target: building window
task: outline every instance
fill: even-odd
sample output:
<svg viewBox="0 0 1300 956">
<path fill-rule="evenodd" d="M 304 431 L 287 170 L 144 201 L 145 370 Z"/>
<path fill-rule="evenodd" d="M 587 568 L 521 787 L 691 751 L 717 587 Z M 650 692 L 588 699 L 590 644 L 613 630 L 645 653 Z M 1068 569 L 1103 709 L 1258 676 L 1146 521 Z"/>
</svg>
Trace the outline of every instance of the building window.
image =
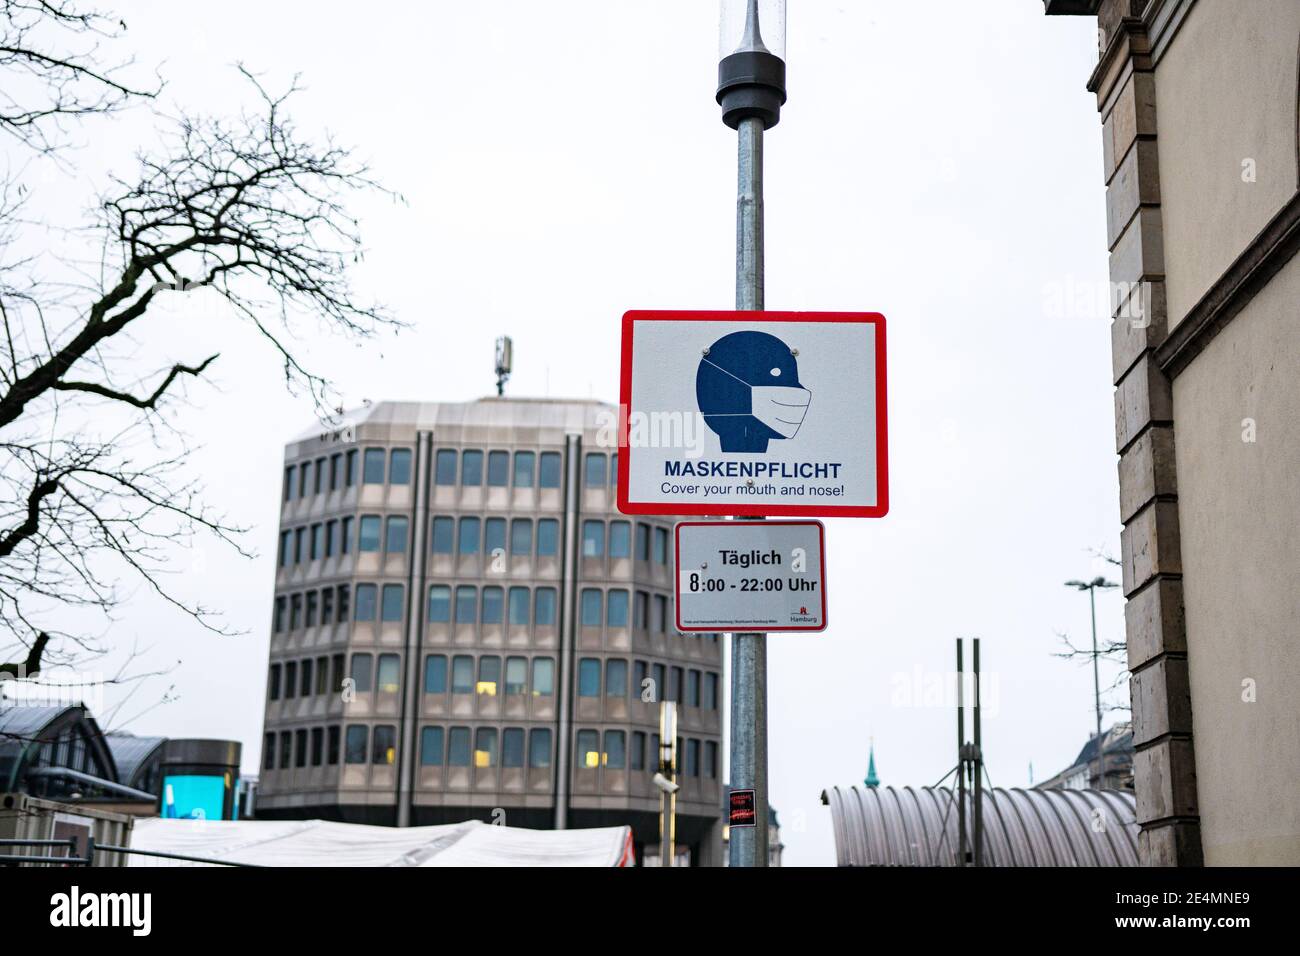
<svg viewBox="0 0 1300 956">
<path fill-rule="evenodd" d="M 289 769 L 291 765 L 292 745 L 292 735 L 289 731 L 280 732 L 280 742 L 279 769 Z"/>
<path fill-rule="evenodd" d="M 308 496 L 310 487 L 310 477 L 311 461 L 304 461 L 300 466 L 299 471 L 298 494 L 298 498 L 304 498 Z"/>
<path fill-rule="evenodd" d="M 391 516 L 387 520 L 385 543 L 385 552 L 390 553 L 398 553 L 405 554 L 407 550 L 408 532 L 408 518 L 399 516 Z"/>
<path fill-rule="evenodd" d="M 509 624 L 516 627 L 529 625 L 529 613 L 530 595 L 527 587 L 510 587 L 508 598 L 508 606 Z"/>
<path fill-rule="evenodd" d="M 706 741 L 704 753 L 704 776 L 710 779 L 716 779 L 718 766 L 718 744 L 714 741 Z"/>
<path fill-rule="evenodd" d="M 627 696 L 627 660 L 616 658 L 606 660 L 605 693 L 607 697 L 623 698 Z"/>
<path fill-rule="evenodd" d="M 698 777 L 700 774 L 699 761 L 700 740 L 694 738 L 690 738 L 685 741 L 686 747 L 685 771 L 687 776 L 692 777 Z"/>
<path fill-rule="evenodd" d="M 582 542 L 582 557 L 587 558 L 594 558 L 603 557 L 605 545 L 605 527 L 603 521 L 593 520 L 587 520 L 583 522 Z"/>
<path fill-rule="evenodd" d="M 612 628 L 626 628 L 628 624 L 629 594 L 626 590 L 617 589 L 607 592 L 607 603 L 606 624 Z"/>
<path fill-rule="evenodd" d="M 555 625 L 557 601 L 556 590 L 551 587 L 540 587 L 536 589 L 534 600 L 534 623 L 539 626 L 551 627 Z"/>
<path fill-rule="evenodd" d="M 510 549 L 512 554 L 528 557 L 532 554 L 532 520 L 527 518 L 517 518 L 512 520 L 510 530 Z"/>
<path fill-rule="evenodd" d="M 504 598 L 502 588 L 498 586 L 485 586 L 482 590 L 482 613 L 481 620 L 482 624 L 498 625 L 502 623 Z"/>
<path fill-rule="evenodd" d="M 443 694 L 447 693 L 448 667 L 446 655 L 430 655 L 426 657 L 424 676 L 424 694 Z"/>
<path fill-rule="evenodd" d="M 347 554 L 351 552 L 352 548 L 352 540 L 354 520 L 351 516 L 341 518 L 340 551 L 341 554 Z"/>
<path fill-rule="evenodd" d="M 654 532 L 654 558 L 655 562 L 662 565 L 667 563 L 668 545 L 668 534 L 667 529 L 660 527 L 655 527 Z"/>
<path fill-rule="evenodd" d="M 310 752 L 311 754 L 310 763 L 312 767 L 319 767 L 323 764 L 324 748 L 324 735 L 323 728 L 317 727 L 310 730 Z"/>
<path fill-rule="evenodd" d="M 327 477 L 326 473 L 327 459 L 323 457 L 315 459 L 315 471 L 314 494 L 319 495 L 325 490 Z"/>
<path fill-rule="evenodd" d="M 717 674 L 711 672 L 704 675 L 703 704 L 704 709 L 714 711 L 718 709 L 718 687 L 719 678 Z"/>
<path fill-rule="evenodd" d="M 551 764 L 551 730 L 547 728 L 535 728 L 530 731 L 529 744 L 529 767 L 535 769 L 548 769 Z"/>
<path fill-rule="evenodd" d="M 561 455 L 557 452 L 543 452 L 540 457 L 539 468 L 539 487 L 544 488 L 559 488 L 561 475 Z"/>
<path fill-rule="evenodd" d="M 534 697 L 548 697 L 554 695 L 554 659 L 549 657 L 538 657 L 533 659 L 532 670 L 532 693 Z"/>
<path fill-rule="evenodd" d="M 619 453 L 616 451 L 611 454 L 609 474 L 609 482 L 611 486 L 616 486 L 618 481 L 619 457 Z"/>
<path fill-rule="evenodd" d="M 322 589 L 321 594 L 321 621 L 322 625 L 327 625 L 333 623 L 334 619 L 334 602 L 335 592 L 333 587 Z"/>
<path fill-rule="evenodd" d="M 483 452 L 479 450 L 465 450 L 462 454 L 462 470 L 461 475 L 462 485 L 466 487 L 480 487 L 483 482 Z"/>
<path fill-rule="evenodd" d="M 636 526 L 636 559 L 642 561 L 649 561 L 650 557 L 650 526 L 639 522 Z"/>
<path fill-rule="evenodd" d="M 579 663 L 578 684 L 578 696 L 583 697 L 598 697 L 600 693 L 601 673 L 601 664 L 598 658 L 582 658 Z"/>
<path fill-rule="evenodd" d="M 461 585 L 456 588 L 455 622 L 462 625 L 475 623 L 477 612 L 477 588 L 470 585 Z"/>
<path fill-rule="evenodd" d="M 583 769 L 594 769 L 600 766 L 599 737 L 598 732 L 594 730 L 579 730 L 576 735 L 575 762 L 577 767 Z"/>
<path fill-rule="evenodd" d="M 435 554 L 452 554 L 454 549 L 454 519 L 446 516 L 439 516 L 432 519 L 431 544 L 431 551 Z"/>
<path fill-rule="evenodd" d="M 297 675 L 297 663 L 294 661 L 285 662 L 284 669 L 284 695 L 286 699 L 292 698 L 296 696 L 298 688 Z"/>
<path fill-rule="evenodd" d="M 653 665 L 652 673 L 653 693 L 652 702 L 658 702 L 667 699 L 671 700 L 671 697 L 666 697 L 667 692 L 666 665 L 657 663 Z"/>
<path fill-rule="evenodd" d="M 436 454 L 435 461 L 435 484 L 439 486 L 454 486 L 456 481 L 457 451 L 450 449 L 439 449 Z"/>
<path fill-rule="evenodd" d="M 639 697 L 645 689 L 648 675 L 648 664 L 644 661 L 639 660 L 634 662 L 633 675 L 633 693 Z"/>
<path fill-rule="evenodd" d="M 376 552 L 380 550 L 382 522 L 379 515 L 363 515 L 360 519 L 359 548 L 360 552 Z"/>
<path fill-rule="evenodd" d="M 345 763 L 350 765 L 365 764 L 367 760 L 368 731 L 365 725 L 353 724 L 347 726 L 345 752 Z"/>
<path fill-rule="evenodd" d="M 656 595 L 654 598 L 654 610 L 652 624 L 652 629 L 657 633 L 665 633 L 666 629 L 667 615 L 667 598 L 663 595 Z"/>
<path fill-rule="evenodd" d="M 449 585 L 434 585 L 430 587 L 429 597 L 428 620 L 433 623 L 446 623 L 450 621 L 451 603 L 450 597 L 451 593 Z"/>
<path fill-rule="evenodd" d="M 325 542 L 325 557 L 331 557 L 339 551 L 339 546 L 338 533 L 339 523 L 336 518 L 326 521 Z"/>
<path fill-rule="evenodd" d="M 347 451 L 345 458 L 345 483 L 348 488 L 356 485 L 358 452 L 354 449 Z"/>
<path fill-rule="evenodd" d="M 300 729 L 295 731 L 295 756 L 294 764 L 296 768 L 302 768 L 307 765 L 308 749 L 308 735 L 306 729 Z"/>
<path fill-rule="evenodd" d="M 701 704 L 701 671 L 694 669 L 690 669 L 687 676 L 686 704 L 691 707 L 699 708 Z"/>
<path fill-rule="evenodd" d="M 382 621 L 387 622 L 399 622 L 403 620 L 404 586 L 400 584 L 384 584 L 382 591 Z"/>
<path fill-rule="evenodd" d="M 377 689 L 379 693 L 397 694 L 399 690 L 399 680 L 400 660 L 398 654 L 382 654 L 378 656 L 377 679 Z"/>
<path fill-rule="evenodd" d="M 316 590 L 306 592 L 306 601 L 305 626 L 309 628 L 316 626 L 318 607 L 318 595 Z"/>
<path fill-rule="evenodd" d="M 640 771 L 645 769 L 645 756 L 646 734 L 640 731 L 633 731 L 631 738 L 631 745 L 629 755 L 629 765 L 632 770 Z"/>
<path fill-rule="evenodd" d="M 423 728 L 421 733 L 420 762 L 422 766 L 442 766 L 444 759 L 444 731 L 442 727 L 431 726 Z"/>
<path fill-rule="evenodd" d="M 264 734 L 263 753 L 263 770 L 271 770 L 275 769 L 275 744 L 276 736 L 273 732 Z"/>
<path fill-rule="evenodd" d="M 599 589 L 590 588 L 582 590 L 581 601 L 581 622 L 583 627 L 600 627 L 602 623 L 602 593 Z"/>
<path fill-rule="evenodd" d="M 585 485 L 588 489 L 603 488 L 607 483 L 607 456 L 600 453 L 588 453 L 585 457 Z"/>
<path fill-rule="evenodd" d="M 372 763 L 378 765 L 391 765 L 395 764 L 396 748 L 396 731 L 393 725 L 378 725 L 374 727 L 372 758 Z"/>
<path fill-rule="evenodd" d="M 504 487 L 508 485 L 509 475 L 509 453 L 504 451 L 491 451 L 488 456 L 488 486 L 493 487 Z"/>
<path fill-rule="evenodd" d="M 362 479 L 364 484 L 384 484 L 385 454 L 383 449 L 377 448 L 369 448 L 364 451 Z"/>
<path fill-rule="evenodd" d="M 333 655 L 331 659 L 332 685 L 332 692 L 339 692 L 343 691 L 344 670 L 346 657 L 343 653 Z"/>
<path fill-rule="evenodd" d="M 313 663 L 311 659 L 306 659 L 301 662 L 301 672 L 299 696 L 304 697 L 310 697 L 313 692 L 312 672 L 313 668 Z"/>
<path fill-rule="evenodd" d="M 609 539 L 608 543 L 609 557 L 614 558 L 629 558 L 631 551 L 631 538 L 630 523 L 626 521 L 612 521 L 609 527 Z"/>
<path fill-rule="evenodd" d="M 273 701 L 280 699 L 280 694 L 281 664 L 271 664 L 268 683 L 268 695 L 270 700 Z"/>
<path fill-rule="evenodd" d="M 487 518 L 484 524 L 484 549 L 490 556 L 499 553 L 505 554 L 506 538 L 506 520 L 502 518 Z"/>
<path fill-rule="evenodd" d="M 449 735 L 448 762 L 451 767 L 470 767 L 470 729 L 466 727 L 452 727 Z"/>
<path fill-rule="evenodd" d="M 605 766 L 611 769 L 626 769 L 626 733 L 621 730 L 610 730 L 605 732 L 604 744 L 605 742 L 604 760 Z"/>
<path fill-rule="evenodd" d="M 285 596 L 279 596 L 275 598 L 273 618 L 273 629 L 275 633 L 280 633 L 284 631 L 287 608 L 287 600 Z"/>
<path fill-rule="evenodd" d="M 409 485 L 411 480 L 412 453 L 410 449 L 399 448 L 391 450 L 390 458 L 389 483 L 393 485 Z"/>
<path fill-rule="evenodd" d="M 636 630 L 645 630 L 647 626 L 649 595 L 643 591 L 636 591 L 634 596 L 633 611 L 633 625 Z"/>
<path fill-rule="evenodd" d="M 375 584 L 358 584 L 356 588 L 355 621 L 375 621 L 376 611 L 377 589 Z"/>
<path fill-rule="evenodd" d="M 507 695 L 524 695 L 527 690 L 527 659 L 519 656 L 507 657 L 505 669 L 504 690 Z"/>
<path fill-rule="evenodd" d="M 678 702 L 683 702 L 683 686 L 684 668 L 675 666 L 670 670 L 670 683 L 668 700 Z"/>
<path fill-rule="evenodd" d="M 340 727 L 337 725 L 332 725 L 327 728 L 327 765 L 331 766 L 335 766 L 339 763 L 340 749 Z"/>
<path fill-rule="evenodd" d="M 301 527 L 294 530 L 294 553 L 293 560 L 294 564 L 298 564 L 304 560 L 307 528 Z"/>
<path fill-rule="evenodd" d="M 290 557 L 292 550 L 292 532 L 288 530 L 280 532 L 280 537 L 278 563 L 280 567 L 287 567 L 290 562 Z"/>
<path fill-rule="evenodd" d="M 328 669 L 329 665 L 329 661 L 327 657 L 321 656 L 316 659 L 314 670 L 315 674 L 315 682 L 314 693 L 317 695 L 324 695 L 328 693 L 329 689 L 328 683 L 329 677 Z"/>
<path fill-rule="evenodd" d="M 476 517 L 461 517 L 459 525 L 459 535 L 458 552 L 463 555 L 475 554 L 479 552 L 480 536 L 480 519 Z"/>
<path fill-rule="evenodd" d="M 479 660 L 479 667 L 478 680 L 475 688 L 477 695 L 493 697 L 497 696 L 501 673 L 501 660 L 499 656 L 493 655 L 484 655 Z"/>
<path fill-rule="evenodd" d="M 530 451 L 520 451 L 515 453 L 513 483 L 516 488 L 532 488 L 534 484 L 534 476 L 535 454 Z"/>
<path fill-rule="evenodd" d="M 558 519 L 539 519 L 537 523 L 537 553 L 538 557 L 549 556 L 555 556 L 558 552 Z"/>
<path fill-rule="evenodd" d="M 344 621 L 348 620 L 349 613 L 350 591 L 350 586 L 345 584 L 338 587 L 338 621 Z"/>
<path fill-rule="evenodd" d="M 524 732 L 522 728 L 507 728 L 502 732 L 501 743 L 501 758 L 502 766 L 506 768 L 522 768 L 524 764 Z"/>
<path fill-rule="evenodd" d="M 474 756 L 474 767 L 482 769 L 493 768 L 497 766 L 497 731 L 493 728 L 479 727 L 476 732 Z"/>
<path fill-rule="evenodd" d="M 474 662 L 472 657 L 468 655 L 457 655 L 453 658 L 452 667 L 452 693 L 457 694 L 474 693 Z"/>
<path fill-rule="evenodd" d="M 342 453 L 333 453 L 330 458 L 329 490 L 332 492 L 338 489 L 340 484 L 342 465 Z"/>
<path fill-rule="evenodd" d="M 353 681 L 353 690 L 358 693 L 370 693 L 372 686 L 373 656 L 368 653 L 353 653 L 351 661 L 351 669 L 350 676 Z"/>
<path fill-rule="evenodd" d="M 292 499 L 293 495 L 293 488 L 296 472 L 296 466 L 292 465 L 287 465 L 284 470 L 283 500 L 288 501 Z"/>
</svg>

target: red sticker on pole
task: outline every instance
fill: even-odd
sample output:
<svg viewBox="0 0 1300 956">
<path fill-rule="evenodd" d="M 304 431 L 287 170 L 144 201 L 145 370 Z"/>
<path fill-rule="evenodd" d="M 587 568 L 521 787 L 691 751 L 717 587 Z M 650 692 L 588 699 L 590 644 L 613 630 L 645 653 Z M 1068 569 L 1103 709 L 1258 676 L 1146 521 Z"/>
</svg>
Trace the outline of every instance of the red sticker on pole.
<svg viewBox="0 0 1300 956">
<path fill-rule="evenodd" d="M 729 827 L 754 827 L 756 823 L 756 791 L 751 789 L 730 790 L 729 799 Z"/>
</svg>

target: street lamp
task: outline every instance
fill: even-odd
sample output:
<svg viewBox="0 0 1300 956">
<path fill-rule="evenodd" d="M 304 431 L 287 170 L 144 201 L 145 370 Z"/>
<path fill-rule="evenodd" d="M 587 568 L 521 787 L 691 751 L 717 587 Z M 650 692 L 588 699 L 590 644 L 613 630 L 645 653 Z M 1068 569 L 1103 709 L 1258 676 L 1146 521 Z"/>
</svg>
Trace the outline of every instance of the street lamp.
<svg viewBox="0 0 1300 956">
<path fill-rule="evenodd" d="M 1099 576 L 1088 582 L 1073 580 L 1065 582 L 1065 586 L 1089 592 L 1091 615 L 1092 643 L 1092 653 L 1094 672 L 1094 681 L 1099 789 L 1105 789 L 1101 707 L 1100 696 L 1097 637 L 1095 607 L 1095 590 L 1099 588 L 1106 589 L 1118 587 L 1117 583 L 1106 580 L 1103 576 Z"/>
<path fill-rule="evenodd" d="M 719 82 L 716 94 L 724 123 L 738 132 L 738 167 L 735 310 L 754 311 L 764 309 L 763 132 L 776 124 L 785 99 L 785 0 L 721 0 Z M 754 826 L 731 828 L 728 850 L 731 867 L 764 867 L 768 865 L 767 721 L 766 638 L 762 633 L 737 633 L 732 635 L 730 787 L 754 791 Z"/>
<path fill-rule="evenodd" d="M 735 130 L 745 118 L 761 119 L 764 129 L 774 126 L 779 120 L 780 107 L 786 100 L 785 77 L 785 0 L 722 0 L 719 48 L 719 82 L 716 98 L 723 110 L 724 123 Z"/>
</svg>

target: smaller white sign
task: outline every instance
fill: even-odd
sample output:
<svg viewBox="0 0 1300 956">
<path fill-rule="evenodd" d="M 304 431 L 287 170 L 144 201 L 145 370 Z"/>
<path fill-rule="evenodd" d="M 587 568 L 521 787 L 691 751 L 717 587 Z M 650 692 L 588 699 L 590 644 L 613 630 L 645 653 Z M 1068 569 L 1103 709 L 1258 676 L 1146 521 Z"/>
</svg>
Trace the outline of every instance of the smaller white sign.
<svg viewBox="0 0 1300 956">
<path fill-rule="evenodd" d="M 818 521 L 689 521 L 676 524 L 676 627 L 683 632 L 748 632 L 821 631 L 826 625 L 824 525 Z"/>
</svg>

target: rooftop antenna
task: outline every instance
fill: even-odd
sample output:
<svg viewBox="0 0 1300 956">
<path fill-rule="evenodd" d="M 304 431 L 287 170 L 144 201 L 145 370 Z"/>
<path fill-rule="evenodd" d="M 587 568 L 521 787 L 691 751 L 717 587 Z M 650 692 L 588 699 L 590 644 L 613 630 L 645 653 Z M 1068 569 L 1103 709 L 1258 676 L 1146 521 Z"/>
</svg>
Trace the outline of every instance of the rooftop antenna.
<svg viewBox="0 0 1300 956">
<path fill-rule="evenodd" d="M 495 372 L 497 380 L 497 394 L 500 398 L 504 393 L 504 387 L 510 376 L 512 368 L 512 339 L 508 336 L 501 336 L 496 339 L 495 346 Z"/>
</svg>

